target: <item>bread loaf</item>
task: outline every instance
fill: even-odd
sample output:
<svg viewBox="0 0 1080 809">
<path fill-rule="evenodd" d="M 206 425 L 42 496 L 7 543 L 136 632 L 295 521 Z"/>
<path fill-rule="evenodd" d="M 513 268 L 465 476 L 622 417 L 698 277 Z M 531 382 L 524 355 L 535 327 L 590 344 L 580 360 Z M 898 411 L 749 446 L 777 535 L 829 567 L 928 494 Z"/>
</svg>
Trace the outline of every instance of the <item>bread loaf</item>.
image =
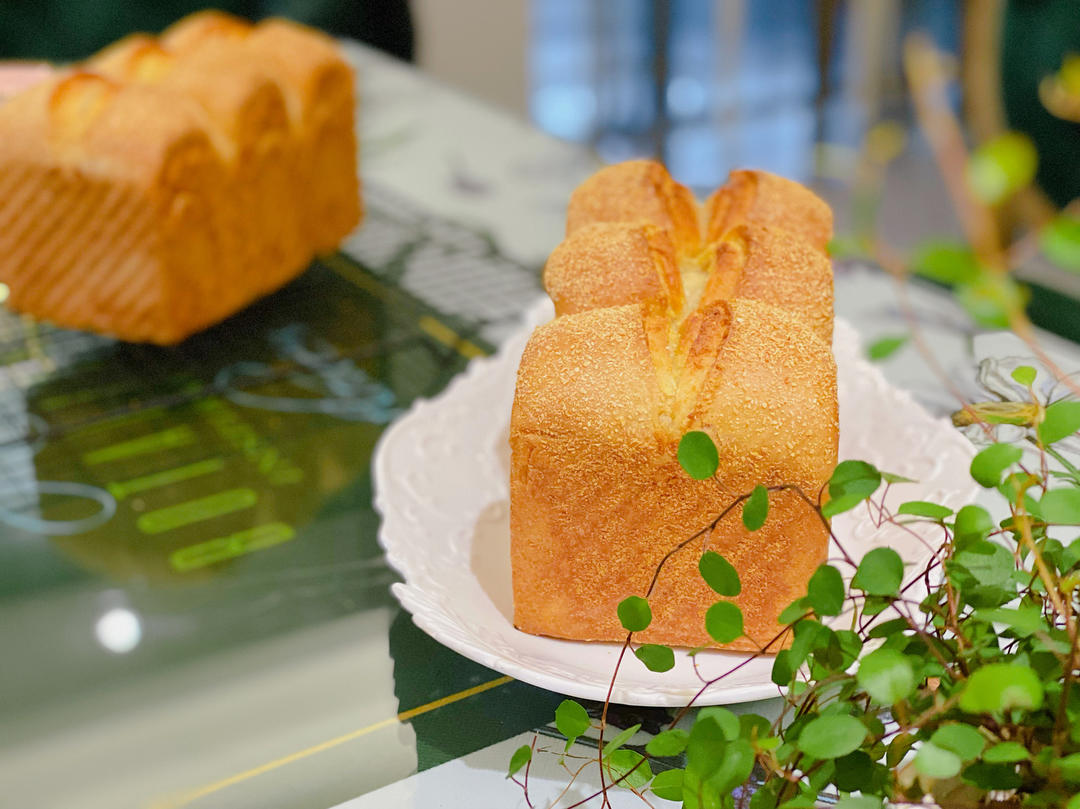
<svg viewBox="0 0 1080 809">
<path fill-rule="evenodd" d="M 734 174 L 735 202 L 718 193 L 707 206 L 725 225 L 699 229 L 694 199 L 656 164 L 639 162 L 603 170 L 574 193 L 568 212 L 568 238 L 549 260 L 545 278 L 561 315 L 532 335 L 520 364 L 511 423 L 511 546 L 515 626 L 527 632 L 581 640 L 614 641 L 624 637 L 615 609 L 626 596 L 645 594 L 658 564 L 670 551 L 756 485 L 795 484 L 814 497 L 835 467 L 837 448 L 836 370 L 826 335 L 831 335 L 831 275 L 821 248 L 831 226 L 827 209 L 805 189 L 772 176 L 746 172 Z M 721 552 L 738 570 L 746 635 L 729 648 L 754 650 L 778 633 L 778 611 L 805 592 L 807 580 L 826 555 L 828 535 L 817 515 L 791 491 L 772 494 L 768 520 L 758 532 L 747 532 L 736 508 L 709 537 L 671 557 L 650 598 L 654 621 L 638 640 L 685 646 L 712 645 L 704 629 L 704 611 L 719 598 L 702 581 L 696 566 L 705 547 Z M 706 430 L 718 448 L 721 463 L 714 481 L 692 481 L 675 457 L 681 436 L 691 429 Z M 740 257 L 743 278 L 721 284 L 710 278 L 691 295 L 679 267 L 708 255 L 712 273 L 726 272 L 718 255 L 731 249 Z M 785 273 L 819 278 L 800 297 Z M 757 186 L 756 198 L 742 186 Z"/>
<path fill-rule="evenodd" d="M 0 280 L 9 286 L 9 307 L 64 326 L 93 330 L 129 340 L 171 344 L 222 319 L 300 273 L 315 254 L 334 247 L 360 220 L 351 71 L 327 37 L 288 22 L 271 20 L 255 26 L 215 12 L 202 12 L 178 23 L 159 39 L 138 35 L 120 41 L 78 67 L 19 94 L 0 109 Z"/>
</svg>

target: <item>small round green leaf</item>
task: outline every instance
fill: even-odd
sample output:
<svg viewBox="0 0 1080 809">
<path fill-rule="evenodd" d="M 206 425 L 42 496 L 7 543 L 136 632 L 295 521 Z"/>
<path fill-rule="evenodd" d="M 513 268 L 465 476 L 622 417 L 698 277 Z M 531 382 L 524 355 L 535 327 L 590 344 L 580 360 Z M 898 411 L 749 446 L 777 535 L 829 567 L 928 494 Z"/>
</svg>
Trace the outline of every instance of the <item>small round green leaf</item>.
<svg viewBox="0 0 1080 809">
<path fill-rule="evenodd" d="M 855 494 L 847 494 L 837 497 L 830 496 L 830 499 L 821 506 L 821 513 L 825 518 L 830 519 L 840 514 L 851 510 L 868 499 L 866 496 Z"/>
<path fill-rule="evenodd" d="M 1015 132 L 1008 132 L 984 142 L 970 155 L 966 173 L 968 184 L 977 197 L 987 204 L 996 205 L 1029 184 L 1034 177 L 1038 162 L 1037 150 L 1031 139 L 1025 135 Z"/>
<path fill-rule="evenodd" d="M 1035 710 L 1042 706 L 1044 695 L 1043 685 L 1037 673 L 1029 666 L 1013 663 L 991 663 L 974 671 L 965 684 L 958 704 L 964 712 L 998 714 L 1013 708 Z"/>
<path fill-rule="evenodd" d="M 1040 243 L 1043 253 L 1052 261 L 1063 268 L 1076 271 L 1080 269 L 1080 219 L 1066 214 L 1053 219 L 1043 230 L 1041 234 Z"/>
<path fill-rule="evenodd" d="M 991 763 L 1013 763 L 1026 760 L 1030 758 L 1030 754 L 1027 748 L 1023 745 L 1014 741 L 1007 741 L 995 745 L 986 751 L 982 757 L 984 761 Z"/>
<path fill-rule="evenodd" d="M 842 664 L 840 668 L 847 669 L 859 656 L 863 647 L 863 641 L 859 634 L 851 630 L 836 630 L 835 636 L 840 647 L 842 655 Z"/>
<path fill-rule="evenodd" d="M 1039 631 L 1049 634 L 1049 628 L 1040 608 L 1036 606 L 1030 606 L 1017 609 L 997 608 L 976 610 L 974 614 L 979 619 L 1008 626 L 1017 637 L 1027 637 Z"/>
<path fill-rule="evenodd" d="M 795 601 L 783 609 L 778 617 L 778 623 L 784 625 L 789 625 L 806 615 L 812 610 L 806 597 Z"/>
<path fill-rule="evenodd" d="M 779 686 L 786 687 L 790 683 L 795 672 L 795 668 L 791 662 L 791 656 L 789 650 L 785 649 L 776 654 L 771 671 L 771 679 L 773 683 Z"/>
<path fill-rule="evenodd" d="M 859 748 L 868 734 L 866 726 L 855 717 L 843 715 L 820 716 L 807 723 L 802 729 L 797 740 L 798 748 L 808 755 L 818 759 L 831 759 L 846 755 Z"/>
<path fill-rule="evenodd" d="M 958 547 L 962 547 L 966 544 L 984 539 L 994 530 L 994 523 L 985 508 L 975 505 L 968 505 L 961 508 L 956 517 L 954 528 L 954 540 Z"/>
<path fill-rule="evenodd" d="M 826 250 L 829 256 L 834 259 L 851 259 L 868 256 L 868 247 L 864 239 L 851 235 L 836 235 L 826 244 Z"/>
<path fill-rule="evenodd" d="M 788 651 L 790 657 L 789 664 L 795 667 L 801 666 L 812 650 L 828 647 L 833 634 L 831 630 L 815 620 L 807 619 L 796 624 L 793 631 L 794 639 Z"/>
<path fill-rule="evenodd" d="M 986 540 L 971 544 L 954 555 L 954 564 L 960 566 L 974 578 L 974 583 L 982 585 L 1002 585 L 1010 580 L 1015 569 L 1015 560 L 1012 554 L 1002 545 Z M 953 579 L 963 585 L 965 579 L 953 574 Z"/>
<path fill-rule="evenodd" d="M 950 778 L 959 774 L 963 763 L 960 757 L 951 751 L 942 748 L 931 742 L 925 742 L 918 750 L 914 759 L 914 767 L 920 774 L 934 778 Z"/>
<path fill-rule="evenodd" d="M 771 735 L 772 731 L 771 723 L 761 715 L 748 713 L 738 715 L 739 729 L 739 735 L 757 743 L 774 745 L 779 744 L 779 740 Z"/>
<path fill-rule="evenodd" d="M 584 707 L 574 700 L 567 699 L 562 701 L 556 710 L 555 715 L 556 726 L 560 733 L 567 738 L 569 747 L 575 740 L 586 732 L 590 726 L 590 719 Z"/>
<path fill-rule="evenodd" d="M 955 284 L 972 282 L 981 274 L 981 269 L 973 250 L 968 246 L 958 242 L 931 241 L 924 244 L 918 251 L 914 260 L 912 270 L 918 274 L 943 284 L 951 286 Z"/>
<path fill-rule="evenodd" d="M 1080 401 L 1063 401 L 1054 402 L 1046 408 L 1043 421 L 1038 425 L 1038 434 L 1041 441 L 1044 445 L 1048 445 L 1075 434 L 1080 428 Z"/>
<path fill-rule="evenodd" d="M 722 795 L 727 794 L 747 781 L 753 769 L 755 761 L 755 752 L 751 744 L 745 739 L 737 738 L 725 747 L 721 758 L 719 767 L 708 777 L 708 783 Z"/>
<path fill-rule="evenodd" d="M 971 761 L 978 757 L 986 746 L 986 740 L 973 726 L 957 723 L 951 723 L 940 726 L 931 737 L 930 741 L 940 748 L 953 752 L 964 761 Z"/>
<path fill-rule="evenodd" d="M 1073 753 L 1052 762 L 1052 767 L 1060 773 L 1065 781 L 1074 784 L 1080 784 L 1080 753 Z"/>
<path fill-rule="evenodd" d="M 686 433 L 680 441 L 677 452 L 677 458 L 684 471 L 693 478 L 697 480 L 702 480 L 712 477 L 718 469 L 719 459 L 717 448 L 709 435 L 703 431 L 695 430 Z"/>
<path fill-rule="evenodd" d="M 647 599 L 637 596 L 630 596 L 620 602 L 617 608 L 617 613 L 622 626 L 630 632 L 642 631 L 650 625 L 652 618 L 651 609 Z"/>
<path fill-rule="evenodd" d="M 710 550 L 704 552 L 699 561 L 699 572 L 709 587 L 719 594 L 726 596 L 737 596 L 741 591 L 741 583 L 737 571 L 723 556 L 716 552 Z"/>
<path fill-rule="evenodd" d="M 728 741 L 732 741 L 740 736 L 741 730 L 741 724 L 739 718 L 729 709 L 719 706 L 708 706 L 703 708 L 698 712 L 697 721 L 708 719 L 715 720 L 721 731 L 724 738 Z"/>
<path fill-rule="evenodd" d="M 512 755 L 509 764 L 507 777 L 513 776 L 525 766 L 532 759 L 532 748 L 528 745 L 523 745 L 516 749 Z"/>
<path fill-rule="evenodd" d="M 1068 525 L 1080 525 L 1080 489 L 1073 487 L 1053 489 L 1046 492 L 1040 500 L 1039 509 L 1046 523 Z"/>
<path fill-rule="evenodd" d="M 963 780 L 984 790 L 1009 790 L 1019 788 L 1023 782 L 1022 776 L 1018 773 L 1015 765 L 989 763 L 981 761 L 976 761 L 965 768 L 962 774 Z"/>
<path fill-rule="evenodd" d="M 885 762 L 888 767 L 895 769 L 906 757 L 916 740 L 914 735 L 903 731 L 893 738 L 888 745 Z"/>
<path fill-rule="evenodd" d="M 667 757 L 679 755 L 686 749 L 689 735 L 686 731 L 677 728 L 663 731 L 648 742 L 645 748 L 648 754 L 655 757 Z"/>
<path fill-rule="evenodd" d="M 1030 366 L 1025 365 L 1017 367 L 1010 373 L 1013 380 L 1026 387 L 1030 387 L 1035 382 L 1037 375 L 1036 369 Z"/>
<path fill-rule="evenodd" d="M 892 705 L 906 698 L 915 690 L 917 683 L 915 668 L 910 658 L 895 649 L 885 647 L 873 651 L 861 660 L 857 674 L 857 682 L 875 701 L 886 706 Z"/>
<path fill-rule="evenodd" d="M 628 788 L 639 789 L 647 784 L 653 777 L 650 765 L 641 754 L 627 749 L 621 749 L 612 753 L 606 760 L 609 775 L 614 783 L 618 786 Z"/>
<path fill-rule="evenodd" d="M 845 590 L 843 580 L 839 571 L 830 565 L 824 564 L 817 569 L 808 582 L 808 592 L 807 599 L 814 610 L 819 616 L 834 616 L 840 614 L 845 600 Z"/>
<path fill-rule="evenodd" d="M 880 623 L 876 623 L 872 626 L 867 634 L 867 638 L 887 638 L 902 633 L 911 626 L 905 618 L 898 618 Z"/>
<path fill-rule="evenodd" d="M 882 809 L 883 803 L 883 798 L 867 795 L 842 797 L 835 805 L 833 809 Z"/>
<path fill-rule="evenodd" d="M 706 612 L 705 621 L 706 632 L 718 643 L 729 643 L 742 636 L 744 629 L 742 612 L 738 606 L 730 602 L 721 601 L 712 605 Z"/>
<path fill-rule="evenodd" d="M 670 769 L 658 773 L 654 778 L 650 787 L 652 792 L 661 799 L 678 802 L 683 800 L 683 779 L 684 771 L 680 769 Z"/>
<path fill-rule="evenodd" d="M 1008 328 L 1011 324 L 1012 313 L 1022 311 L 1030 298 L 1030 290 L 1009 277 L 985 274 L 972 283 L 959 285 L 955 292 L 957 301 L 978 325 L 990 328 Z"/>
<path fill-rule="evenodd" d="M 601 758 L 607 758 L 628 741 L 640 730 L 642 724 L 638 723 L 620 731 L 614 738 L 606 742 L 601 754 Z"/>
<path fill-rule="evenodd" d="M 881 471 L 880 473 L 883 481 L 890 484 L 905 483 L 913 483 L 918 481 L 898 474 L 885 471 Z"/>
<path fill-rule="evenodd" d="M 675 664 L 673 651 L 669 646 L 653 644 L 645 644 L 635 649 L 633 654 L 652 672 L 665 672 L 671 670 Z"/>
<path fill-rule="evenodd" d="M 698 774 L 711 772 L 715 769 L 729 742 L 719 721 L 713 716 L 703 716 L 699 714 L 691 728 L 686 753 L 687 770 Z"/>
<path fill-rule="evenodd" d="M 880 338 L 869 345 L 867 349 L 867 357 L 873 361 L 883 361 L 889 357 L 906 344 L 909 339 L 908 335 L 902 335 L 898 336 L 891 336 Z"/>
<path fill-rule="evenodd" d="M 922 501 L 909 501 L 900 505 L 897 511 L 898 514 L 915 516 L 928 518 L 933 520 L 940 521 L 953 514 L 953 510 L 944 506 L 930 502 Z"/>
<path fill-rule="evenodd" d="M 837 497 L 844 495 L 860 495 L 865 498 L 871 496 L 881 484 L 881 473 L 872 465 L 864 461 L 848 460 L 840 463 L 836 466 L 829 480 L 829 491 L 832 496 Z"/>
<path fill-rule="evenodd" d="M 995 443 L 982 450 L 973 458 L 970 468 L 971 477 L 983 487 L 993 488 L 999 485 L 1005 470 L 1021 458 L 1022 452 L 1020 448 L 1009 444 Z"/>
<path fill-rule="evenodd" d="M 903 563 L 901 557 L 891 548 L 880 547 L 869 551 L 860 562 L 852 581 L 852 587 L 862 590 L 869 595 L 892 596 L 897 595 L 903 579 Z"/>
<path fill-rule="evenodd" d="M 829 518 L 854 508 L 872 495 L 880 485 L 882 478 L 881 473 L 872 465 L 863 461 L 850 460 L 842 462 L 835 468 L 828 485 L 830 499 L 822 506 L 822 515 Z"/>
<path fill-rule="evenodd" d="M 869 792 L 873 785 L 875 773 L 874 763 L 868 754 L 861 750 L 857 750 L 836 760 L 836 771 L 832 779 L 836 787 L 843 792 L 848 792 L 865 790 Z"/>
<path fill-rule="evenodd" d="M 747 530 L 756 531 L 763 526 L 767 518 L 769 506 L 769 493 L 765 486 L 758 484 L 743 505 L 742 520 Z"/>
</svg>

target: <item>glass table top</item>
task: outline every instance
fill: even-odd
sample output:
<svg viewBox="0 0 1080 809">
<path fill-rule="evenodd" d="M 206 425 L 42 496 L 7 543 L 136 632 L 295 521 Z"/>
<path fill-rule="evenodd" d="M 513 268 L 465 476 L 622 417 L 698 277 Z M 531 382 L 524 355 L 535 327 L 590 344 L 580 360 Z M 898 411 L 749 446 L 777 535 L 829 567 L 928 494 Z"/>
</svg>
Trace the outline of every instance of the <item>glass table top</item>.
<svg viewBox="0 0 1080 809">
<path fill-rule="evenodd" d="M 550 720 L 557 697 L 490 672 L 444 649 L 417 630 L 389 595 L 395 575 L 383 562 L 372 503 L 371 456 L 382 429 L 417 397 L 435 395 L 470 359 L 492 351 L 492 336 L 538 288 L 536 273 L 503 257 L 482 235 L 420 213 L 388 193 L 368 188 L 366 225 L 343 253 L 322 258 L 289 285 L 224 323 L 171 349 L 134 345 L 39 325 L 9 313 L 0 314 L 0 669 L 0 781 L 15 786 L 11 798 L 60 805 L 78 795 L 82 806 L 259 805 L 275 779 L 230 778 L 304 750 L 305 739 L 324 745 L 320 776 L 306 779 L 292 766 L 289 778 L 297 806 L 328 806 Z M 149 745 L 139 753 L 154 775 L 102 777 L 93 756 L 72 756 L 73 780 L 62 789 L 42 779 L 81 733 L 120 756 L 141 736 Z M 228 760 L 194 767 L 179 752 L 213 746 L 219 733 L 234 741 Z M 351 764 L 343 767 L 324 751 L 340 746 L 353 750 Z M 158 710 L 168 742 L 144 726 Z M 307 735 L 298 726 L 316 717 L 329 721 Z M 481 300 L 472 285 L 514 300 Z M 274 695 L 281 687 L 295 688 L 288 700 Z M 202 720 L 176 723 L 185 710 Z M 408 287 L 427 289 L 427 302 Z M 494 289 L 483 274 L 502 279 Z"/>
</svg>

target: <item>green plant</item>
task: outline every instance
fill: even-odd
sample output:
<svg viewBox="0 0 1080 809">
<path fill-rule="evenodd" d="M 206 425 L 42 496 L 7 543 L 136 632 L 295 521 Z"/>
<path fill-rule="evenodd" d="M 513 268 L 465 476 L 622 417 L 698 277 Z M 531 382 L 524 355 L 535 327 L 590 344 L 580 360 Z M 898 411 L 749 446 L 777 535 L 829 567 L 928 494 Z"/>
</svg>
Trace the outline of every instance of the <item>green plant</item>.
<svg viewBox="0 0 1080 809">
<path fill-rule="evenodd" d="M 839 463 L 828 485 L 829 501 L 807 498 L 807 505 L 824 518 L 858 507 L 871 509 L 878 524 L 928 522 L 940 527 L 942 539 L 925 568 L 906 575 L 898 553 L 881 547 L 854 561 L 841 547 L 841 561 L 822 565 L 808 582 L 807 594 L 784 610 L 774 643 L 773 681 L 786 689 L 784 712 L 775 721 L 716 708 L 702 709 L 687 728 L 685 708 L 640 753 L 623 747 L 637 727 L 604 742 L 602 720 L 599 759 L 609 785 L 682 801 L 685 807 L 736 806 L 735 797 L 757 763 L 763 773 L 761 786 L 745 804 L 751 808 L 813 806 L 821 790 L 835 789 L 843 809 L 881 807 L 884 801 L 918 801 L 928 794 L 946 806 L 978 806 L 995 794 L 1023 806 L 1080 808 L 1080 630 L 1080 539 L 1059 540 L 1069 526 L 1080 526 L 1080 480 L 1073 471 L 1049 471 L 1048 450 L 1080 429 L 1080 402 L 1062 401 L 1046 406 L 1035 397 L 1028 437 L 1036 448 L 1029 463 L 1016 445 L 993 442 L 975 456 L 970 473 L 979 484 L 1000 494 L 1010 513 L 996 525 L 983 507 L 969 504 L 957 512 L 935 503 L 911 500 L 890 513 L 883 501 L 888 488 L 905 482 L 861 461 Z M 628 633 L 625 644 L 649 669 L 664 671 L 672 653 L 663 646 L 636 646 L 633 635 L 649 626 L 647 597 L 630 596 L 620 605 L 619 616 Z M 706 630 L 720 644 L 742 635 L 742 615 L 732 602 L 720 599 L 706 617 Z M 717 553 L 705 550 L 699 563 L 703 578 L 720 596 L 738 593 L 738 575 Z M 748 524 L 760 526 L 768 514 L 767 492 L 789 487 L 759 487 L 734 501 Z M 590 725 L 585 709 L 567 700 L 555 717 L 570 746 Z M 684 444 L 684 466 L 694 469 L 712 453 L 697 436 Z M 685 766 L 654 773 L 649 759 L 684 754 Z M 1021 366 L 1012 376 L 1027 381 L 1035 369 Z M 522 748 L 515 764 L 525 766 L 530 748 Z"/>
<path fill-rule="evenodd" d="M 997 500 L 1003 520 L 976 504 L 954 511 L 934 502 L 908 501 L 892 511 L 884 504 L 889 488 L 910 482 L 857 460 L 839 463 L 824 491 L 807 493 L 790 486 L 757 487 L 733 501 L 723 513 L 671 552 L 691 552 L 731 509 L 741 508 L 745 527 L 754 531 L 767 521 L 770 493 L 792 488 L 823 521 L 852 508 L 866 508 L 879 525 L 932 524 L 941 538 L 923 570 L 907 570 L 896 551 L 881 547 L 856 560 L 832 537 L 841 557 L 818 567 L 802 597 L 782 611 L 776 634 L 761 653 L 773 653 L 772 678 L 785 694 L 780 718 L 735 714 L 725 708 L 683 709 L 640 751 L 626 747 L 637 726 L 606 740 L 608 704 L 594 723 L 578 703 L 567 699 L 556 714 L 556 726 L 568 741 L 563 756 L 591 726 L 600 730 L 596 753 L 569 770 L 571 783 L 590 761 L 600 763 L 601 789 L 573 807 L 598 797 L 605 806 L 612 788 L 679 801 L 686 807 L 811 807 L 824 790 L 836 795 L 838 809 L 874 809 L 890 802 L 933 800 L 946 809 L 983 806 L 1080 807 L 1080 469 L 1068 444 L 1080 427 L 1080 400 L 1051 400 L 1036 387 L 1036 367 L 1021 364 L 1010 371 L 1017 395 L 997 401 L 967 402 L 943 373 L 942 382 L 959 395 L 954 424 L 979 431 L 985 445 L 973 459 L 969 474 Z M 960 304 L 980 326 L 1010 328 L 1026 342 L 1039 363 L 1075 396 L 1080 390 L 1041 350 L 1024 310 L 1027 294 L 1009 270 L 1037 249 L 1066 269 L 1080 270 L 1080 220 L 1073 205 L 1009 245 L 994 224 L 996 209 L 1030 182 L 1038 159 L 1027 140 L 1011 133 L 986 143 L 969 158 L 945 98 L 944 69 L 932 48 L 916 38 L 907 44 L 905 62 L 917 110 L 967 234 L 967 241 L 925 244 L 909 263 L 895 254 L 875 233 L 875 188 L 895 147 L 895 130 L 878 128 L 869 135 L 856 196 L 868 210 L 856 211 L 857 233 L 834 246 L 869 254 L 902 281 L 911 271 L 952 287 Z M 737 595 L 741 586 L 736 570 L 717 553 L 705 549 L 700 555 L 699 573 L 720 598 L 706 616 L 706 632 L 720 645 L 743 635 L 742 614 L 725 596 Z M 672 668 L 673 650 L 633 640 L 651 621 L 648 593 L 630 594 L 617 611 L 627 634 L 612 683 L 629 650 L 653 672 Z M 677 457 L 689 476 L 703 481 L 717 472 L 716 449 L 703 430 L 683 439 Z M 936 368 L 901 289 L 900 302 L 909 316 L 911 334 L 886 336 L 868 348 L 871 359 L 883 360 L 910 342 Z M 528 772 L 536 744 L 516 750 L 509 771 L 528 795 Z M 999 425 L 1010 425 L 1017 437 L 1012 443 L 995 440 Z M 704 688 L 728 674 L 703 679 Z"/>
</svg>

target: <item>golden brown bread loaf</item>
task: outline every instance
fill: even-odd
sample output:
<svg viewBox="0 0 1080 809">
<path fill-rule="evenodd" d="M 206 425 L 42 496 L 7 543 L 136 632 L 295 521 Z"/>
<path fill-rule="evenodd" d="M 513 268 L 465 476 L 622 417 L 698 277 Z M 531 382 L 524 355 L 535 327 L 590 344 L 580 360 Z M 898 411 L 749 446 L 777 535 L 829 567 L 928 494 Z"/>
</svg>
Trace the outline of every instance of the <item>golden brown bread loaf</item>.
<svg viewBox="0 0 1080 809">
<path fill-rule="evenodd" d="M 0 108 L 0 280 L 9 286 L 9 307 L 64 326 L 88 329 L 132 340 L 171 344 L 222 319 L 301 273 L 314 254 L 333 248 L 360 220 L 351 71 L 327 37 L 288 22 L 270 20 L 255 26 L 217 12 L 203 12 L 179 22 L 158 39 L 137 35 L 112 45 L 80 67 L 27 90 Z"/>
<path fill-rule="evenodd" d="M 788 309 L 764 301 L 768 288 L 740 299 L 741 283 L 705 285 L 696 301 L 686 302 L 677 264 L 710 249 L 699 234 L 693 198 L 650 164 L 637 163 L 617 171 L 604 170 L 575 193 L 567 216 L 570 236 L 549 260 L 548 277 L 557 266 L 560 316 L 535 331 L 521 360 L 511 422 L 511 545 L 515 625 L 526 632 L 583 640 L 622 640 L 616 605 L 629 595 L 644 595 L 658 563 L 670 550 L 704 526 L 738 496 L 758 485 L 794 484 L 815 496 L 836 464 L 838 422 L 835 363 L 823 333 L 831 333 L 831 274 L 826 318 L 817 286 L 800 302 L 787 287 L 780 294 Z M 712 644 L 704 629 L 704 611 L 718 599 L 698 575 L 697 562 L 704 547 L 721 552 L 739 571 L 746 636 L 729 647 L 752 650 L 778 633 L 778 611 L 804 593 L 808 578 L 825 557 L 828 536 L 819 518 L 792 492 L 772 494 L 768 521 L 758 532 L 747 532 L 736 508 L 708 539 L 672 556 L 650 599 L 654 621 L 638 640 L 686 646 Z M 752 283 L 782 283 L 786 262 L 807 264 L 820 248 L 754 214 L 762 205 L 744 193 L 734 241 L 750 277 L 759 239 L 772 240 L 773 267 Z M 680 468 L 676 455 L 679 439 L 693 428 L 707 431 L 719 449 L 720 465 L 714 481 L 694 481 Z M 769 202 L 775 219 L 827 238 L 828 221 L 817 206 L 815 224 L 777 211 L 810 192 Z M 758 188 L 788 182 L 757 179 Z M 735 217 L 729 204 L 723 217 Z"/>
<path fill-rule="evenodd" d="M 544 269 L 544 284 L 559 314 L 606 306 L 649 300 L 670 310 L 676 318 L 686 309 L 733 298 L 748 298 L 776 305 L 802 316 L 825 341 L 831 341 L 833 309 L 832 270 L 824 248 L 832 232 L 831 211 L 816 195 L 792 181 L 759 171 L 733 171 L 728 183 L 711 195 L 702 212 L 703 224 L 699 226 L 699 210 L 689 190 L 675 182 L 661 164 L 651 161 L 631 161 L 604 168 L 584 183 L 571 196 L 567 218 L 567 239 L 552 253 Z"/>
</svg>

